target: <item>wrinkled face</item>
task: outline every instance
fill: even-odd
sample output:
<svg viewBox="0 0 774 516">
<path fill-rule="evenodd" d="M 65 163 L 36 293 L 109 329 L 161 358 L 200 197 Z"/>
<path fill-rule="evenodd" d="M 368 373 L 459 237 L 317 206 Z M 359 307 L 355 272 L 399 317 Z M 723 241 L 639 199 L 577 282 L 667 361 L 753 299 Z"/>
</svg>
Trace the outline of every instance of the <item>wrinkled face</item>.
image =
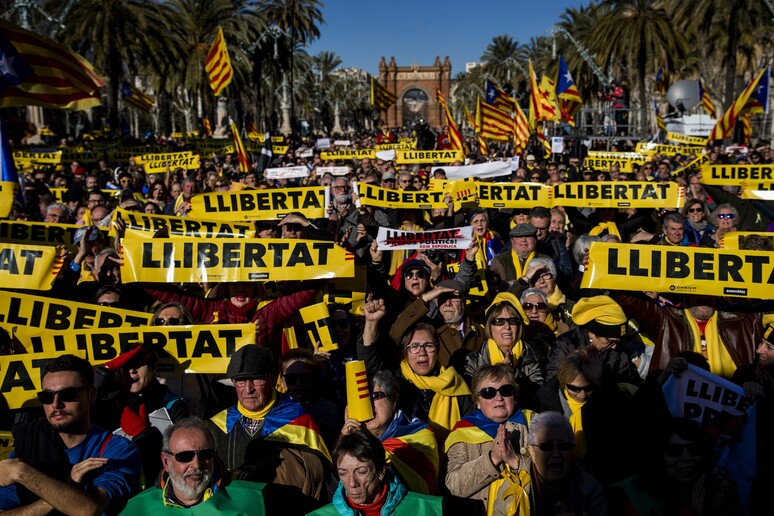
<svg viewBox="0 0 774 516">
<path fill-rule="evenodd" d="M 717 223 L 718 229 L 729 230 L 734 230 L 736 222 L 734 213 L 728 209 L 722 209 L 718 212 L 717 219 Z"/>
<path fill-rule="evenodd" d="M 540 296 L 533 294 L 524 298 L 522 305 L 527 315 L 531 321 L 537 321 L 543 323 L 545 322 L 547 315 L 547 306 Z"/>
<path fill-rule="evenodd" d="M 300 224 L 296 223 L 288 223 L 281 226 L 282 230 L 282 237 L 288 239 L 304 239 L 306 232 L 306 228 Z"/>
<path fill-rule="evenodd" d="M 170 195 L 175 198 L 181 193 L 181 188 L 180 184 L 176 183 L 171 186 L 170 191 Z"/>
<path fill-rule="evenodd" d="M 192 460 L 186 463 L 180 461 L 166 450 L 162 454 L 162 463 L 165 471 L 169 474 L 175 494 L 180 500 L 188 502 L 197 501 L 201 498 L 204 492 L 210 485 L 214 468 L 214 459 L 204 460 L 196 453 Z M 176 454 L 181 452 L 213 449 L 213 445 L 202 430 L 194 428 L 182 428 L 173 432 L 169 445 L 169 452 Z"/>
<path fill-rule="evenodd" d="M 554 291 L 556 284 L 556 280 L 555 276 L 551 272 L 544 268 L 544 271 L 538 276 L 534 278 L 535 282 L 535 287 L 546 293 L 546 295 L 550 295 Z"/>
<path fill-rule="evenodd" d="M 372 461 L 363 461 L 346 453 L 339 460 L 337 466 L 339 478 L 343 485 L 349 500 L 353 503 L 359 505 L 369 504 L 375 500 L 382 490 L 382 480 L 384 475 L 384 471 L 378 471 Z"/>
<path fill-rule="evenodd" d="M 94 176 L 87 176 L 85 183 L 86 187 L 86 188 L 90 190 L 99 186 L 98 178 Z"/>
<path fill-rule="evenodd" d="M 64 222 L 65 218 L 65 213 L 63 209 L 58 207 L 54 208 L 48 210 L 45 218 L 45 222 L 54 223 L 59 223 Z"/>
<path fill-rule="evenodd" d="M 236 391 L 238 399 L 244 408 L 250 411 L 258 411 L 262 409 L 271 401 L 274 389 L 276 375 L 274 376 L 257 379 L 242 379 L 233 381 Z"/>
<path fill-rule="evenodd" d="M 366 428 L 373 434 L 378 437 L 382 435 L 394 418 L 397 407 L 396 403 L 385 395 L 380 386 L 375 385 L 371 394 L 374 412 L 374 418 L 366 422 Z"/>
<path fill-rule="evenodd" d="M 519 257 L 523 259 L 528 257 L 534 250 L 536 246 L 537 240 L 535 236 L 522 236 L 518 237 L 511 237 L 513 249 Z"/>
<path fill-rule="evenodd" d="M 404 284 L 404 288 L 414 296 L 417 297 L 424 293 L 428 284 L 428 273 L 423 269 L 416 269 L 403 272 Z"/>
<path fill-rule="evenodd" d="M 483 238 L 486 234 L 488 230 L 488 222 L 487 217 L 482 213 L 478 213 L 480 214 L 475 215 L 471 221 L 471 225 L 473 226 L 474 235 Z"/>
<path fill-rule="evenodd" d="M 437 346 L 434 339 L 434 335 L 425 330 L 415 331 L 407 346 L 406 355 L 406 359 L 411 369 L 417 374 L 422 376 L 429 375 L 435 366 L 437 361 Z"/>
<path fill-rule="evenodd" d="M 512 348 L 515 343 L 521 338 L 521 327 L 520 323 L 508 319 L 519 318 L 517 311 L 508 306 L 502 306 L 499 310 L 495 318 L 490 325 L 490 331 L 491 337 L 504 353 Z"/>
<path fill-rule="evenodd" d="M 565 221 L 564 217 L 560 214 L 552 213 L 550 222 L 549 231 L 551 232 L 564 233 L 565 227 Z"/>
<path fill-rule="evenodd" d="M 485 378 L 479 385 L 477 398 L 479 407 L 485 416 L 489 419 L 498 423 L 506 421 L 515 412 L 516 404 L 515 393 L 505 397 L 500 391 L 501 387 L 505 385 L 512 387 L 506 380 L 494 380 L 490 378 Z M 487 399 L 481 394 L 485 389 L 491 391 L 491 387 L 497 391 L 492 399 Z"/>
<path fill-rule="evenodd" d="M 556 428 L 544 427 L 538 431 L 534 437 L 535 443 L 529 445 L 533 463 L 539 475 L 547 482 L 556 483 L 564 479 L 571 471 L 573 461 L 574 449 L 569 431 L 563 428 Z"/>
<path fill-rule="evenodd" d="M 121 369 L 120 380 L 124 387 L 132 394 L 138 394 L 142 392 L 149 386 L 153 379 L 155 374 L 155 368 L 151 367 L 147 364 L 142 364 L 144 365 L 127 367 Z"/>
<path fill-rule="evenodd" d="M 671 242 L 675 244 L 679 244 L 683 240 L 684 234 L 684 225 L 681 223 L 670 221 L 668 221 L 664 228 L 664 233 L 667 239 Z"/>
<path fill-rule="evenodd" d="M 761 364 L 766 367 L 774 365 L 774 344 L 762 338 L 761 342 L 756 350 L 757 355 Z"/>
<path fill-rule="evenodd" d="M 702 458 L 700 445 L 679 436 L 674 433 L 670 438 L 662 454 L 666 469 L 667 475 L 672 479 L 682 484 L 686 484 L 694 482 L 702 472 L 701 469 Z"/>
<path fill-rule="evenodd" d="M 60 391 L 70 388 L 75 388 L 76 392 L 73 401 L 63 401 L 62 398 L 66 395 L 55 395 L 52 404 L 43 405 L 45 415 L 54 430 L 61 432 L 74 432 L 82 429 L 88 421 L 89 408 L 95 394 L 94 387 L 85 388 L 84 382 L 79 373 L 72 371 L 61 371 L 46 374 L 42 380 L 42 391 Z"/>
<path fill-rule="evenodd" d="M 461 321 L 464 313 L 465 305 L 465 299 L 457 294 L 449 293 L 438 297 L 438 306 L 445 323 L 450 324 L 456 324 Z"/>
<path fill-rule="evenodd" d="M 567 390 L 567 394 L 577 402 L 585 402 L 591 395 L 595 387 L 587 378 L 584 374 L 579 373 L 572 381 L 565 386 Z"/>
</svg>

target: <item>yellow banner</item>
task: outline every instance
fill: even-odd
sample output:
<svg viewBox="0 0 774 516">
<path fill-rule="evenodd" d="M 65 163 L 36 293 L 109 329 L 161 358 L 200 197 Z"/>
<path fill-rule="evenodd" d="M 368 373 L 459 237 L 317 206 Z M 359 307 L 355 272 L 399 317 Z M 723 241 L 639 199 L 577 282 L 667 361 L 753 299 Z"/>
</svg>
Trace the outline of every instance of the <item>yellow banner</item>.
<svg viewBox="0 0 774 516">
<path fill-rule="evenodd" d="M 433 190 L 423 191 L 405 191 L 401 190 L 387 189 L 365 183 L 356 183 L 361 204 L 365 205 L 392 208 L 426 209 L 439 208 L 446 208 L 447 206 L 444 201 L 445 193 L 442 191 Z"/>
<path fill-rule="evenodd" d="M 762 237 L 769 241 L 774 249 L 774 233 L 766 232 L 761 232 L 727 232 L 720 237 L 719 243 L 719 247 L 727 249 L 739 249 L 740 244 L 746 237 L 754 235 Z"/>
<path fill-rule="evenodd" d="M 687 172 L 691 170 L 699 170 L 702 165 L 709 162 L 709 155 L 703 154 L 698 156 L 683 166 L 675 169 L 670 175 L 675 176 Z"/>
<path fill-rule="evenodd" d="M 18 169 L 26 169 L 31 168 L 32 164 L 32 153 L 28 150 L 13 150 L 12 154 L 15 165 Z"/>
<path fill-rule="evenodd" d="M 452 163 L 456 161 L 464 161 L 463 151 L 455 150 L 423 151 L 417 150 L 396 150 L 396 164 L 411 164 L 436 163 Z"/>
<path fill-rule="evenodd" d="M 77 246 L 73 244 L 73 235 L 81 226 L 73 224 L 61 224 L 8 220 L 0 221 L 0 241 L 12 243 L 52 246 L 62 245 L 70 251 L 76 251 Z M 108 228 L 100 228 L 106 241 L 108 241 Z"/>
<path fill-rule="evenodd" d="M 753 200 L 774 201 L 774 184 L 765 184 L 749 185 L 744 185 L 741 194 L 741 199 Z"/>
<path fill-rule="evenodd" d="M 482 300 L 486 297 L 488 290 L 488 283 L 486 279 L 487 267 L 481 267 L 481 262 L 472 278 L 467 295 L 468 298 L 477 298 L 477 300 Z M 447 266 L 449 277 L 454 277 L 459 271 L 460 263 L 452 263 Z"/>
<path fill-rule="evenodd" d="M 41 290 L 50 290 L 55 279 L 63 263 L 57 255 L 55 247 L 34 245 L 4 243 L 0 244 L 0 285 L 7 288 Z"/>
<path fill-rule="evenodd" d="M 276 220 L 281 219 L 290 212 L 301 212 L 309 219 L 327 218 L 326 209 L 326 187 L 303 187 L 298 188 L 269 189 L 261 190 L 244 190 L 236 192 L 222 192 L 201 194 L 193 196 L 191 200 L 192 208 L 188 215 L 190 218 L 201 219 L 231 221 L 260 220 Z"/>
<path fill-rule="evenodd" d="M 124 283 L 144 281 L 157 283 L 180 282 L 228 282 L 266 280 L 280 281 L 322 279 L 354 275 L 354 255 L 331 242 L 323 241 L 284 239 L 215 239 L 206 241 L 190 238 L 158 238 L 150 240 L 136 239 L 125 239 L 123 243 L 121 273 Z"/>
<path fill-rule="evenodd" d="M 318 303 L 300 309 L 299 312 L 304 323 L 302 330 L 305 330 L 311 343 L 315 344 L 319 342 L 321 346 L 321 351 L 331 351 L 339 348 L 334 342 L 331 334 L 330 323 L 331 325 L 330 316 L 327 304 L 323 303 Z"/>
<path fill-rule="evenodd" d="M 592 168 L 596 170 L 608 170 L 611 166 L 615 165 L 619 167 L 620 172 L 625 173 L 632 173 L 634 164 L 642 165 L 650 159 L 640 153 L 617 153 L 589 152 L 584 162 L 584 166 Z"/>
<path fill-rule="evenodd" d="M 483 208 L 531 208 L 535 206 L 551 207 L 552 201 L 552 187 L 538 183 L 491 183 L 477 182 L 479 206 Z"/>
<path fill-rule="evenodd" d="M 732 296 L 765 299 L 774 299 L 774 273 L 773 252 L 702 248 L 600 243 L 595 241 L 590 248 L 589 263 L 582 280 L 581 288 L 593 288 L 666 292 L 715 296 Z"/>
<path fill-rule="evenodd" d="M 454 209 L 459 210 L 463 202 L 474 199 L 477 194 L 477 182 L 469 178 L 468 179 L 452 181 L 445 190 L 452 198 L 454 202 Z"/>
<path fill-rule="evenodd" d="M 774 183 L 774 165 L 769 164 L 767 165 L 701 165 L 702 176 L 700 182 L 704 184 L 717 185 L 745 185 L 754 189 L 757 184 L 770 184 Z"/>
<path fill-rule="evenodd" d="M 63 152 L 63 161 L 76 161 L 90 163 L 95 163 L 103 158 L 103 153 L 96 151 L 86 151 L 82 150 L 80 151 L 73 149 L 65 149 Z"/>
<path fill-rule="evenodd" d="M 19 186 L 13 182 L 0 182 L 0 218 L 8 217 L 11 211 L 15 196 L 15 188 Z"/>
<path fill-rule="evenodd" d="M 391 150 L 410 150 L 414 149 L 415 145 L 413 142 L 409 143 L 402 143 L 395 143 L 381 144 L 375 145 L 375 149 L 378 153 L 380 151 Z"/>
<path fill-rule="evenodd" d="M 177 168 L 190 169 L 194 169 L 198 168 L 200 164 L 198 155 L 193 155 L 191 151 L 183 151 L 185 152 L 153 154 L 144 154 L 135 158 L 136 162 L 143 165 L 146 173 L 154 173 L 165 172 L 168 164 L 171 171 Z"/>
<path fill-rule="evenodd" d="M 211 221 L 185 218 L 173 216 L 153 215 L 128 211 L 119 208 L 118 212 L 126 224 L 126 237 L 152 238 L 160 230 L 167 230 L 167 237 L 214 238 L 255 238 L 255 226 L 250 223 L 232 223 L 221 221 Z"/>
<path fill-rule="evenodd" d="M 677 133 L 671 132 L 666 132 L 666 139 L 670 141 L 674 142 L 678 144 L 682 144 L 692 146 L 699 146 L 704 147 L 707 143 L 707 138 L 685 135 Z"/>
<path fill-rule="evenodd" d="M 685 193 L 684 188 L 673 182 L 665 183 L 656 183 L 632 181 L 618 181 L 616 182 L 576 182 L 553 185 L 553 205 L 602 208 L 620 208 L 624 207 L 645 208 L 679 208 L 683 206 L 685 199 Z"/>
<path fill-rule="evenodd" d="M 272 146 L 272 151 L 273 155 L 278 156 L 287 154 L 289 147 L 290 146 L 284 145 L 280 146 Z"/>
<path fill-rule="evenodd" d="M 363 315 L 363 309 L 366 297 L 366 269 L 362 266 L 355 266 L 355 273 L 353 277 L 343 278 L 338 277 L 331 279 L 323 289 L 323 301 L 329 305 L 339 304 L 345 306 L 350 313 L 357 315 Z"/>
<path fill-rule="evenodd" d="M 330 150 L 322 151 L 320 155 L 321 160 L 325 161 L 338 160 L 347 160 L 368 158 L 375 159 L 376 155 L 376 151 L 373 149 L 347 149 L 345 150 Z"/>
<path fill-rule="evenodd" d="M 42 388 L 41 383 L 44 370 L 48 362 L 58 357 L 62 353 L 51 353 L 47 354 L 20 354 L 0 356 L 0 396 L 4 397 L 10 409 L 14 410 L 22 408 L 40 406 L 35 396 Z M 83 358 L 83 353 L 74 353 Z"/>
<path fill-rule="evenodd" d="M 647 155 L 660 154 L 666 156 L 684 155 L 701 154 L 706 150 L 703 146 L 692 146 L 668 145 L 647 143 L 639 142 L 635 148 L 635 152 Z"/>
<path fill-rule="evenodd" d="M 134 327 L 147 325 L 152 318 L 152 314 L 97 305 L 89 303 L 81 303 L 0 290 L 0 322 L 10 327 L 18 325 L 55 331 L 86 328 L 110 328 L 127 326 Z"/>
<path fill-rule="evenodd" d="M 15 447 L 14 443 L 14 439 L 10 431 L 0 431 L 0 461 L 8 458 Z"/>
<path fill-rule="evenodd" d="M 33 164 L 54 165 L 60 164 L 62 160 L 62 151 L 44 150 L 39 150 L 33 149 L 30 154 L 30 157 Z"/>
</svg>

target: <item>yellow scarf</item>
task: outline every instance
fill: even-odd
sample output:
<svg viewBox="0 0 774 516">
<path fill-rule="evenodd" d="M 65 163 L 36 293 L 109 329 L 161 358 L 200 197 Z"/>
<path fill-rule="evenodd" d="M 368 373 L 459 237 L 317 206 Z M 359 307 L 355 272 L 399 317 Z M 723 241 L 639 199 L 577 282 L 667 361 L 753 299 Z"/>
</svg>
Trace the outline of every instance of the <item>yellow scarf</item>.
<svg viewBox="0 0 774 516">
<path fill-rule="evenodd" d="M 487 347 L 491 365 L 496 365 L 503 362 L 506 357 L 494 340 L 490 338 L 487 341 Z M 511 349 L 514 362 L 520 358 L 523 352 L 523 344 L 520 338 L 513 346 Z"/>
<path fill-rule="evenodd" d="M 453 397 L 460 396 L 470 396 L 471 392 L 464 380 L 453 367 L 446 368 L 441 366 L 439 376 L 422 376 L 415 373 L 410 367 L 406 360 L 402 360 L 400 365 L 403 376 L 419 389 L 430 390 L 435 392 L 428 415 L 429 423 L 433 429 L 439 442 L 443 442 L 448 434 L 461 417 L 458 401 Z"/>
<path fill-rule="evenodd" d="M 617 236 L 620 240 L 621 236 L 615 223 L 613 222 L 602 222 L 590 230 L 589 234 L 593 236 L 600 235 L 606 230 L 608 234 Z"/>
<path fill-rule="evenodd" d="M 531 478 L 528 472 L 522 469 L 517 472 L 513 472 L 508 464 L 506 464 L 499 477 L 489 485 L 487 508 L 487 516 L 494 516 L 495 503 L 499 490 L 504 483 L 508 481 L 508 486 L 503 493 L 503 501 L 513 496 L 513 500 L 507 505 L 506 512 L 507 516 L 530 516 L 530 507 L 529 498 L 525 490 L 526 486 L 530 484 Z"/>
<path fill-rule="evenodd" d="M 275 390 L 272 395 L 271 401 L 262 410 L 256 411 L 250 411 L 246 408 L 239 401 L 237 407 L 239 412 L 244 416 L 251 419 L 256 420 L 260 420 L 265 418 L 269 411 L 273 408 L 277 401 L 277 393 Z"/>
<path fill-rule="evenodd" d="M 523 277 L 530 261 L 535 257 L 535 251 L 531 252 L 524 262 L 523 268 L 522 266 L 519 257 L 515 251 L 512 251 L 512 257 L 514 266 L 516 273 L 515 278 L 518 279 Z"/>
<path fill-rule="evenodd" d="M 585 402 L 579 402 L 572 398 L 565 387 L 563 391 L 571 411 L 570 422 L 575 438 L 575 457 L 579 459 L 584 458 L 587 452 L 585 437 L 582 422 L 582 408 Z"/>
<path fill-rule="evenodd" d="M 706 356 L 712 373 L 725 378 L 731 378 L 737 367 L 720 338 L 717 325 L 718 314 L 717 310 L 708 321 L 705 327 L 705 333 L 706 353 L 703 353 L 701 343 L 701 333 L 697 322 L 688 309 L 684 311 L 687 320 L 690 325 L 694 339 L 693 351 Z"/>
<path fill-rule="evenodd" d="M 549 312 L 546 317 L 544 324 L 549 327 L 550 330 L 555 333 L 557 329 L 558 325 L 556 321 L 554 319 L 553 314 Z"/>
<path fill-rule="evenodd" d="M 566 302 L 566 297 L 559 288 L 555 286 L 554 290 L 548 297 L 548 306 L 550 311 L 553 311 L 557 309 L 557 307 Z"/>
</svg>

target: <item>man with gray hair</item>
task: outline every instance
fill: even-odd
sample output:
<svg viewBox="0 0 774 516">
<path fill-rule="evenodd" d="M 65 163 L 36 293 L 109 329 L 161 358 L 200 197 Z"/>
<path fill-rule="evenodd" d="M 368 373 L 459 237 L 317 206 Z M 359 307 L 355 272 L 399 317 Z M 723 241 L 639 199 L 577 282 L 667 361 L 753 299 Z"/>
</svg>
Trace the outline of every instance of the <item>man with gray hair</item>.
<svg viewBox="0 0 774 516">
<path fill-rule="evenodd" d="M 161 457 L 164 470 L 160 482 L 131 499 L 122 514 L 156 514 L 197 507 L 201 511 L 226 514 L 247 513 L 261 515 L 266 514 L 263 492 L 265 484 L 230 479 L 228 472 L 216 454 L 214 439 L 205 420 L 192 416 L 170 426 L 164 431 Z"/>
</svg>

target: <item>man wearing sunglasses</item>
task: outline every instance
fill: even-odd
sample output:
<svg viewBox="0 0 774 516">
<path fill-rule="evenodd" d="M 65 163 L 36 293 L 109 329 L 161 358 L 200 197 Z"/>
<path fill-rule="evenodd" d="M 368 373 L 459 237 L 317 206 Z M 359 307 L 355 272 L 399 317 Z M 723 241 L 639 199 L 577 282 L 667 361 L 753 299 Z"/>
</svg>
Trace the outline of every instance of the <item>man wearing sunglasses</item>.
<svg viewBox="0 0 774 516">
<path fill-rule="evenodd" d="M 216 455 L 214 439 L 205 421 L 192 416 L 166 428 L 163 438 L 163 451 L 161 455 L 164 469 L 160 482 L 130 500 L 123 514 L 136 515 L 174 513 L 180 509 L 198 508 L 198 510 L 224 514 L 248 514 L 261 515 L 266 514 L 263 497 L 263 484 L 231 479 L 220 458 Z"/>
<path fill-rule="evenodd" d="M 67 514 L 99 514 L 105 512 L 116 513 L 137 489 L 140 477 L 140 458 L 137 449 L 126 439 L 112 434 L 91 423 L 90 408 L 95 399 L 94 372 L 88 361 L 73 355 L 63 355 L 46 364 L 38 399 L 43 406 L 44 417 L 14 427 L 15 448 L 10 459 L 0 461 L 0 510 L 26 509 L 25 514 L 47 514 L 52 511 Z"/>
</svg>

